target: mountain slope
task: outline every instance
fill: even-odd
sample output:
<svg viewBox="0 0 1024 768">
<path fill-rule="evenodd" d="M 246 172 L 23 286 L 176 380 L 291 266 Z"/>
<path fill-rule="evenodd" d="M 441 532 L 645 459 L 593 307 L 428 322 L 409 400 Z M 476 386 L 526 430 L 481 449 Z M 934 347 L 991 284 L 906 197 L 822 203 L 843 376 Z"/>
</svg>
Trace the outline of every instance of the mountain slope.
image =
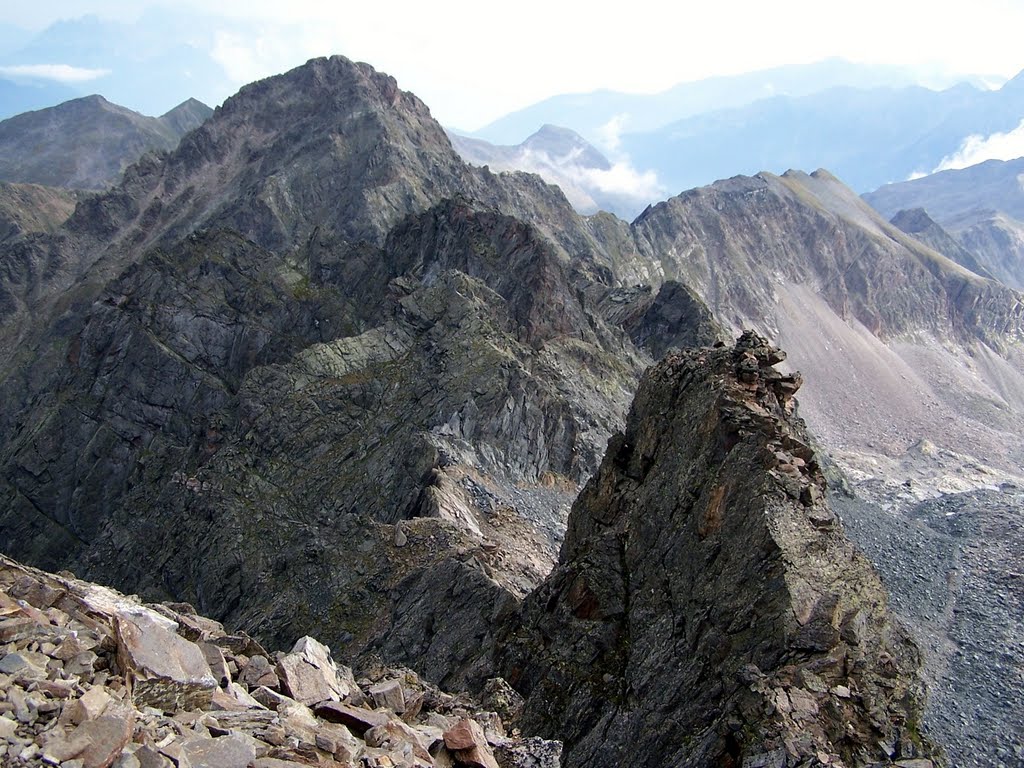
<svg viewBox="0 0 1024 768">
<path fill-rule="evenodd" d="M 923 208 L 898 211 L 891 219 L 891 223 L 917 240 L 976 274 L 991 279 L 997 279 L 978 259 L 975 255 L 968 250 L 929 216 Z"/>
<path fill-rule="evenodd" d="M 831 175 L 820 171 L 810 176 L 796 172 L 735 179 L 685 193 L 645 212 L 632 226 L 645 252 L 659 264 L 661 273 L 690 284 L 718 318 L 733 328 L 755 327 L 788 348 L 792 364 L 808 376 L 801 405 L 814 433 L 850 466 L 879 468 L 878 456 L 895 458 L 923 436 L 956 452 L 966 453 L 1015 473 L 1021 457 L 1015 435 L 1021 434 L 1024 369 L 1021 348 L 1024 305 L 1016 292 L 973 274 L 895 228 Z M 873 418 L 863 418 L 865 408 L 873 409 Z"/>
<path fill-rule="evenodd" d="M 1024 158 L 1008 161 L 991 160 L 963 169 L 945 171 L 911 181 L 884 186 L 864 196 L 869 203 L 887 216 L 899 208 L 922 207 L 979 259 L 981 264 L 997 279 L 1015 289 L 1024 290 L 1024 185 Z"/>
<path fill-rule="evenodd" d="M 996 279 L 1017 290 L 1024 291 L 1024 221 L 996 211 L 973 211 L 950 219 L 949 226 L 955 229 L 961 242 L 977 256 Z"/>
<path fill-rule="evenodd" d="M 431 673 L 460 685 L 480 681 L 482 645 L 467 638 L 487 635 L 491 611 L 515 603 L 550 567 L 572 497 L 620 421 L 647 356 L 630 341 L 661 327 L 675 339 L 714 339 L 714 324 L 684 290 L 622 289 L 617 271 L 634 283 L 635 253 L 625 225 L 608 216 L 580 219 L 557 191 L 524 174 L 499 177 L 463 165 L 422 103 L 367 67 L 336 57 L 245 88 L 165 158 L 151 157 L 130 169 L 119 187 L 85 201 L 56 236 L 24 238 L 1 254 L 8 264 L 29 263 L 22 294 L 20 343 L 13 344 L 2 388 L 3 525 L 11 547 L 37 562 L 62 563 L 146 593 L 183 596 L 266 637 L 287 637 L 306 625 L 364 651 L 398 637 L 397 657 L 432 659 Z M 475 598 L 464 606 L 443 597 L 455 584 Z M 413 592 L 423 598 L 417 610 L 398 609 L 399 598 Z M 497 207 L 541 223 L 534 228 Z"/>
<path fill-rule="evenodd" d="M 200 125 L 212 111 L 194 99 L 184 103 L 160 118 L 147 117 L 111 103 L 100 96 L 88 96 L 34 112 L 20 114 L 0 122 L 0 181 L 30 183 L 77 189 L 102 189 L 114 182 L 125 168 L 147 151 L 172 149 L 184 133 Z"/>
<path fill-rule="evenodd" d="M 33 185 L 0 183 L 0 242 L 11 240 L 24 234 L 35 232 L 43 232 L 52 233 L 64 223 L 73 211 L 79 196 L 72 191 Z"/>
<path fill-rule="evenodd" d="M 383 654 L 455 687 L 476 688 L 493 674 L 498 629 L 551 566 L 573 495 L 599 465 L 605 439 L 620 428 L 643 367 L 674 346 L 712 345 L 726 331 L 753 324 L 792 346 L 792 362 L 809 374 L 804 406 L 825 444 L 849 467 L 902 485 L 892 467 L 921 436 L 973 453 L 961 482 L 990 483 L 977 460 L 990 457 L 1004 477 L 1019 467 L 1021 422 L 1021 296 L 961 267 L 889 224 L 826 172 L 732 179 L 655 205 L 630 226 L 609 215 L 578 216 L 561 193 L 532 175 L 492 173 L 464 165 L 423 103 L 368 66 L 335 56 L 244 88 L 170 153 L 144 157 L 110 191 L 86 198 L 57 233 L 24 235 L 0 247 L 0 515 L 5 547 L 37 562 L 65 566 L 148 595 L 187 600 L 264 638 L 287 642 L 312 629 L 355 655 Z"/>
</svg>

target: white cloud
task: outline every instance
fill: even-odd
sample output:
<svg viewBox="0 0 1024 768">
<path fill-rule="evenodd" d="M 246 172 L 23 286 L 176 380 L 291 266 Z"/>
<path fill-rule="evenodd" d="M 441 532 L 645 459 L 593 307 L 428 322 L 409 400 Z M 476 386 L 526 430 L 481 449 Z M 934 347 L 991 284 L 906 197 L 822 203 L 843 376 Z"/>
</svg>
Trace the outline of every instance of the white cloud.
<svg viewBox="0 0 1024 768">
<path fill-rule="evenodd" d="M 0 75 L 8 77 L 23 77 L 52 80 L 64 83 L 75 83 L 86 82 L 100 78 L 110 74 L 110 70 L 82 68 L 63 64 L 39 64 L 37 65 L 17 65 L 0 67 Z"/>
<path fill-rule="evenodd" d="M 630 116 L 626 113 L 621 113 L 614 116 L 606 123 L 598 129 L 598 139 L 602 147 L 609 151 L 617 151 L 621 143 L 621 136 Z"/>
<path fill-rule="evenodd" d="M 298 65 L 304 60 L 301 54 L 296 55 L 291 44 L 283 37 L 272 33 L 268 35 L 265 30 L 250 29 L 248 34 L 237 33 L 228 31 L 218 31 L 215 36 L 211 57 L 222 66 L 230 79 L 241 85 L 279 73 Z"/>
<path fill-rule="evenodd" d="M 987 137 L 980 135 L 971 135 L 965 138 L 956 152 L 944 158 L 933 172 L 952 169 L 960 169 L 992 159 L 1009 160 L 1024 156 L 1024 119 L 1015 129 L 1004 133 L 995 133 Z"/>
<path fill-rule="evenodd" d="M 619 158 L 607 169 L 585 166 L 578 162 L 584 150 L 577 146 L 564 156 L 553 156 L 544 150 L 524 149 L 507 167 L 537 173 L 550 182 L 559 184 L 574 203 L 573 193 L 579 191 L 591 195 L 595 192 L 639 199 L 646 203 L 661 199 L 665 193 L 665 188 L 660 184 L 655 171 L 638 171 L 627 158 Z"/>
<path fill-rule="evenodd" d="M 619 161 L 608 169 L 580 168 L 579 173 L 590 185 L 606 193 L 613 193 L 642 199 L 649 202 L 660 199 L 664 194 L 664 188 L 660 183 L 654 171 L 638 171 L 629 162 Z"/>
</svg>

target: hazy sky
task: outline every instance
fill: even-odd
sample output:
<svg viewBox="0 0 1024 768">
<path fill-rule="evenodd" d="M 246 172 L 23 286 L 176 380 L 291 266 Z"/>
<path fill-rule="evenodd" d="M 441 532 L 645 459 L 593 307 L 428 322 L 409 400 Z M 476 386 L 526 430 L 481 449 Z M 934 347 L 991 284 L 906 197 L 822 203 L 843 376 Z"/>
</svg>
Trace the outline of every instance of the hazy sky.
<svg viewBox="0 0 1024 768">
<path fill-rule="evenodd" d="M 195 14 L 212 54 L 237 85 L 291 68 L 314 56 L 337 53 L 368 62 L 398 78 L 400 85 L 423 98 L 443 123 L 472 130 L 501 115 L 554 94 L 603 88 L 654 93 L 682 81 L 840 56 L 857 62 L 910 65 L 940 73 L 994 74 L 1009 78 L 1023 67 L 1024 0 L 864 0 L 840 5 L 819 0 L 719 0 L 699 3 L 635 2 L 615 4 L 521 0 L 499 6 L 477 0 L 397 2 L 317 2 L 313 0 L 180 0 L 176 3 L 145 0 L 41 0 L 0 4 L 0 22 L 38 30 L 55 21 L 90 14 L 133 22 L 146 7 L 158 6 L 178 8 L 183 17 Z M 224 21 L 198 20 L 215 9 Z M 66 64 L 55 50 L 50 66 Z"/>
</svg>

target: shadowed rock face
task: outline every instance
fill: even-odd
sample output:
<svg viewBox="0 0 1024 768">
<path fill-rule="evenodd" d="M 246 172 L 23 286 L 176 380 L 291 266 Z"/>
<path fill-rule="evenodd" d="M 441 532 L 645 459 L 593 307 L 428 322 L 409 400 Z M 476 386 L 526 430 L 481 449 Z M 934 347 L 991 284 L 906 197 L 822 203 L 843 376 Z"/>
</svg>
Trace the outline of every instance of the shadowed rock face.
<svg viewBox="0 0 1024 768">
<path fill-rule="evenodd" d="M 605 306 L 642 316 L 652 297 L 641 292 L 622 303 L 607 301 L 600 271 L 582 259 L 571 264 L 531 226 L 464 200 L 448 201 L 397 225 L 382 246 L 352 245 L 324 234 L 297 256 L 274 254 L 229 231 L 193 235 L 168 250 L 155 250 L 110 283 L 82 319 L 65 327 L 70 331 L 53 390 L 35 394 L 26 410 L 12 415 L 4 455 L 3 523 L 12 552 L 151 594 L 187 598 L 229 621 L 283 642 L 314 627 L 333 640 L 347 636 L 358 650 L 373 646 L 408 661 L 430 656 L 429 672 L 457 684 L 482 680 L 486 669 L 475 661 L 494 618 L 535 585 L 551 566 L 570 503 L 580 484 L 595 471 L 607 436 L 618 427 L 645 359 Z"/>
<path fill-rule="evenodd" d="M 2 253 L 3 411 L 0 415 L 4 546 L 37 563 L 65 566 L 147 594 L 188 598 L 231 623 L 286 640 L 315 625 L 333 640 L 350 638 L 355 652 L 382 642 L 384 625 L 401 628 L 403 659 L 449 650 L 435 674 L 463 684 L 494 614 L 530 590 L 550 567 L 577 485 L 595 470 L 608 435 L 618 427 L 647 356 L 630 341 L 626 319 L 643 317 L 655 298 L 648 291 L 615 294 L 620 279 L 636 282 L 636 255 L 625 225 L 608 216 L 582 220 L 556 190 L 526 175 L 499 177 L 462 165 L 423 103 L 371 68 L 336 56 L 247 87 L 166 157 L 144 159 L 114 189 L 83 202 L 59 234 L 19 238 Z M 424 610 L 396 613 L 398 584 L 415 583 Z M 445 596 L 464 577 L 467 599 L 456 611 Z"/>
<path fill-rule="evenodd" d="M 885 592 L 868 562 L 848 541 L 824 497 L 825 481 L 790 399 L 801 380 L 773 369 L 785 356 L 753 333 L 745 333 L 735 346 L 671 354 L 644 376 L 623 434 L 613 438 L 601 467 L 574 505 L 557 568 L 525 603 L 519 624 L 511 629 L 501 665 L 512 683 L 527 696 L 523 727 L 564 736 L 566 766 L 671 765 L 791 765 L 828 756 L 832 764 L 871 765 L 932 754 L 916 730 L 920 712 L 917 649 L 887 617 Z"/>
</svg>

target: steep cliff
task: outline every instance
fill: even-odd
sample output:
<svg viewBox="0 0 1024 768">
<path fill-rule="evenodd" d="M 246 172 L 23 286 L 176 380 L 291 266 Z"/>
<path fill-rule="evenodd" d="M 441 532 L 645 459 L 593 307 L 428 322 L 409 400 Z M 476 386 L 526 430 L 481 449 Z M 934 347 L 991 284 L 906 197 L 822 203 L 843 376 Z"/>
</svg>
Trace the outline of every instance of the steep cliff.
<svg viewBox="0 0 1024 768">
<path fill-rule="evenodd" d="M 887 615 L 885 593 L 869 562 L 848 542 L 825 498 L 825 480 L 794 407 L 800 375 L 782 375 L 772 367 L 786 356 L 750 331 L 733 346 L 671 354 L 644 376 L 623 433 L 613 439 L 600 469 L 574 505 L 557 567 L 525 604 L 521 617 L 511 629 L 501 663 L 511 682 L 526 695 L 523 727 L 562 735 L 567 766 L 655 765 L 882 765 L 931 756 L 933 749 L 917 730 L 921 713 L 918 650 Z"/>
</svg>

